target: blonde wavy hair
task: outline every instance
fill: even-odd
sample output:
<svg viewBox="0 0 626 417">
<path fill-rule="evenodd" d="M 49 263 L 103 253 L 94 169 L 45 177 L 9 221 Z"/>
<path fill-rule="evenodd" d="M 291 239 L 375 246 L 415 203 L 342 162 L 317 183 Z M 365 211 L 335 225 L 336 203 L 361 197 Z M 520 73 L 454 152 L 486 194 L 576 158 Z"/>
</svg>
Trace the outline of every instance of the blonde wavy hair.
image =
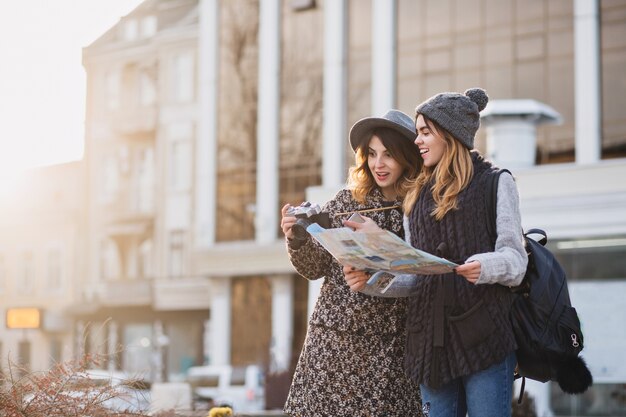
<svg viewBox="0 0 626 417">
<path fill-rule="evenodd" d="M 403 169 L 402 177 L 394 184 L 395 191 L 400 198 L 404 198 L 411 189 L 414 181 L 421 169 L 423 164 L 422 159 L 419 155 L 419 149 L 412 141 L 393 129 L 381 127 L 373 130 L 370 136 L 370 140 L 364 140 L 360 143 L 355 152 L 355 164 L 350 168 L 347 183 L 354 199 L 361 203 L 365 203 L 367 195 L 378 187 L 368 164 L 369 144 L 372 136 L 376 135 L 381 141 L 393 159 L 397 161 Z"/>
<path fill-rule="evenodd" d="M 412 186 L 405 199 L 403 205 L 404 213 L 410 213 L 423 188 L 434 179 L 431 189 L 435 205 L 434 209 L 431 214 L 439 222 L 451 210 L 457 210 L 457 195 L 468 186 L 473 176 L 473 166 L 469 150 L 444 129 L 435 122 L 422 115 L 428 127 L 445 142 L 446 148 L 440 161 L 433 167 L 423 167 L 416 179 L 412 182 Z"/>
</svg>

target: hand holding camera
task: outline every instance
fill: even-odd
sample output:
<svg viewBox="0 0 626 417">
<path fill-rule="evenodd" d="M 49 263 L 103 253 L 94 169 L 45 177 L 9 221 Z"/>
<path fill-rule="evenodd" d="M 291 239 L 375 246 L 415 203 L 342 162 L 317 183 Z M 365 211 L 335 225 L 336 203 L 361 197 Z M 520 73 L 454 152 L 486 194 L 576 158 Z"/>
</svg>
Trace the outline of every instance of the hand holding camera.
<svg viewBox="0 0 626 417">
<path fill-rule="evenodd" d="M 328 212 L 324 212 L 318 204 L 307 202 L 303 202 L 300 206 L 294 207 L 290 207 L 287 212 L 287 213 L 297 218 L 295 223 L 292 227 L 292 231 L 295 239 L 300 240 L 305 240 L 309 232 L 306 232 L 306 228 L 313 223 L 318 223 L 321 227 L 326 228 L 330 227 L 330 217 Z"/>
<path fill-rule="evenodd" d="M 293 240 L 297 247 L 301 246 L 306 241 L 308 234 L 306 228 L 315 222 L 324 228 L 330 227 L 330 217 L 328 212 L 324 212 L 318 204 L 308 202 L 304 202 L 299 206 L 295 206 L 286 205 L 283 209 L 283 219 L 281 223 L 284 232 L 287 237 Z M 295 222 L 292 223 L 288 218 L 295 217 Z"/>
</svg>

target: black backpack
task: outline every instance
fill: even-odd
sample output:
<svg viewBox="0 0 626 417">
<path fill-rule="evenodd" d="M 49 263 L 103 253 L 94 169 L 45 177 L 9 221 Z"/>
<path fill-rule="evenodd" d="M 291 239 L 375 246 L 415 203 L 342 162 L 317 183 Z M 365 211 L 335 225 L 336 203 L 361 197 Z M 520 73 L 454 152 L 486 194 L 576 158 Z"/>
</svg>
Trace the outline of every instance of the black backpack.
<svg viewBox="0 0 626 417">
<path fill-rule="evenodd" d="M 528 378 L 543 382 L 556 381 L 564 392 L 571 394 L 578 394 L 587 390 L 592 383 L 592 376 L 584 361 L 579 355 L 583 348 L 584 341 L 577 313 L 570 300 L 565 272 L 552 253 L 544 246 L 547 242 L 547 235 L 542 229 L 530 229 L 524 235 L 529 260 L 527 270 L 522 283 L 517 287 L 511 288 L 513 299 L 510 312 L 510 318 L 518 347 L 516 352 L 517 362 L 516 378 Z M 491 176 L 491 184 L 487 188 L 487 212 L 489 217 L 487 225 L 490 236 L 497 237 L 496 228 L 496 209 L 498 180 L 501 173 L 510 171 L 504 169 Z M 529 235 L 540 235 L 542 239 L 535 240 Z M 525 380 L 521 383 L 523 389 Z"/>
</svg>

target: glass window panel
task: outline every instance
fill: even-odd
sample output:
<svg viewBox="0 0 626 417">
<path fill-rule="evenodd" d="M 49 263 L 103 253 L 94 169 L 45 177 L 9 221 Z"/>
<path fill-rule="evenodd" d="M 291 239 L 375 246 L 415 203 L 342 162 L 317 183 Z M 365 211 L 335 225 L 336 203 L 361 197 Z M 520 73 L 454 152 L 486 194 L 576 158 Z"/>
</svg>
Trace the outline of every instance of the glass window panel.
<svg viewBox="0 0 626 417">
<path fill-rule="evenodd" d="M 549 242 L 549 246 L 553 251 L 566 273 L 569 280 L 612 279 L 626 279 L 626 236 L 617 237 L 569 240 Z"/>
<path fill-rule="evenodd" d="M 54 291 L 59 291 L 63 288 L 63 283 L 62 252 L 60 248 L 51 248 L 48 250 L 47 263 L 47 286 L 49 290 Z"/>
</svg>

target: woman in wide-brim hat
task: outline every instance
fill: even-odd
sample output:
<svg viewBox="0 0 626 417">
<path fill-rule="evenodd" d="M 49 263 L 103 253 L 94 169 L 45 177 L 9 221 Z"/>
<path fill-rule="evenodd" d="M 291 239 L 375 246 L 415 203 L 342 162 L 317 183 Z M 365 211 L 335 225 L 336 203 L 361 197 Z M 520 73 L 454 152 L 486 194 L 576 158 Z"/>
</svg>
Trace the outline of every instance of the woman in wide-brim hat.
<svg viewBox="0 0 626 417">
<path fill-rule="evenodd" d="M 404 377 L 403 358 L 405 337 L 406 301 L 401 299 L 388 300 L 352 292 L 344 280 L 341 265 L 319 244 L 309 237 L 303 242 L 295 243 L 291 229 L 296 219 L 288 213 L 289 204 L 283 207 L 281 225 L 287 239 L 289 256 L 292 264 L 300 275 L 309 280 L 324 278 L 320 293 L 310 320 L 303 349 L 300 356 L 284 411 L 291 416 L 404 416 L 421 416 L 421 404 L 418 386 Z M 323 206 L 323 211 L 330 213 L 331 227 L 341 227 L 350 214 L 337 215 L 373 209 L 366 214 L 381 227 L 403 236 L 401 205 L 412 180 L 416 178 L 421 166 L 418 149 L 413 142 L 416 135 L 414 121 L 407 115 L 397 110 L 391 110 L 381 117 L 372 117 L 359 120 L 350 131 L 350 144 L 355 153 L 355 163 L 350 169 L 348 184 Z"/>
</svg>

